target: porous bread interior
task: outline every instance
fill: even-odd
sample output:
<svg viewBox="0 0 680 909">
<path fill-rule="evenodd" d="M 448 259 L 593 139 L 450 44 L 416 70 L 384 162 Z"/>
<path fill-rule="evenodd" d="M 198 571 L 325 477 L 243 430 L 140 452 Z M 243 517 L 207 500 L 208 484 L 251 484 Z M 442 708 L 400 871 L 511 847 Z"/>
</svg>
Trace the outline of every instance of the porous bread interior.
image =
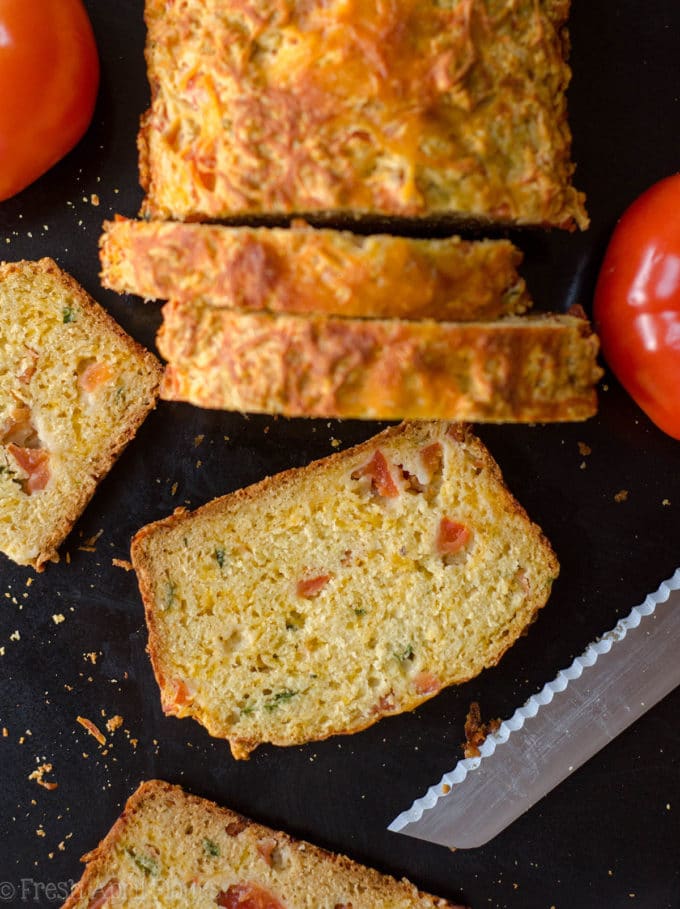
<svg viewBox="0 0 680 909">
<path fill-rule="evenodd" d="M 546 601 L 559 566 L 547 541 L 503 485 L 496 463 L 471 432 L 457 432 L 443 423 L 419 423 L 399 426 L 356 448 L 212 502 L 192 515 L 177 516 L 142 530 L 133 542 L 133 560 L 147 608 L 151 652 L 166 712 L 195 717 L 214 735 L 229 738 L 235 756 L 243 757 L 259 743 L 294 744 L 360 730 L 387 714 L 411 709 L 442 687 L 467 680 L 498 660 Z M 380 450 L 400 488 L 397 499 L 376 495 L 370 477 L 352 478 Z M 441 556 L 436 545 L 441 519 L 446 517 L 470 529 L 470 543 L 457 555 Z M 329 580 L 313 599 L 297 595 L 298 581 L 328 576 Z M 436 443 L 441 444 L 442 466 L 429 475 L 421 452 Z M 189 703 L 172 701 L 179 682 L 187 687 Z M 417 477 L 423 491 L 417 493 L 407 476 Z"/>
<path fill-rule="evenodd" d="M 11 426 L 17 406 L 27 407 L 41 447 L 49 453 L 50 479 L 45 489 L 28 494 L 21 486 L 26 475 L 5 444 L 0 444 L 0 549 L 17 563 L 39 565 L 56 555 L 56 549 L 93 493 L 97 483 L 155 402 L 160 376 L 160 365 L 152 355 L 140 347 L 67 275 L 50 260 L 0 265 L 0 306 L 4 315 L 0 323 L 0 432 Z M 112 378 L 88 393 L 78 382 L 87 366 L 99 363 L 107 365 Z"/>
<path fill-rule="evenodd" d="M 421 893 L 407 881 L 398 881 L 369 868 L 257 824 L 205 800 L 188 795 L 178 788 L 156 780 L 144 783 L 130 799 L 123 815 L 98 849 L 86 857 L 89 863 L 82 881 L 63 909 L 88 909 L 97 892 L 117 888 L 118 894 L 104 903 L 106 909 L 147 909 L 152 905 L 158 909 L 215 909 L 219 895 L 244 885 L 257 885 L 278 901 L 282 909 L 336 909 L 350 906 L 354 909 L 457 909 L 447 901 Z"/>
</svg>

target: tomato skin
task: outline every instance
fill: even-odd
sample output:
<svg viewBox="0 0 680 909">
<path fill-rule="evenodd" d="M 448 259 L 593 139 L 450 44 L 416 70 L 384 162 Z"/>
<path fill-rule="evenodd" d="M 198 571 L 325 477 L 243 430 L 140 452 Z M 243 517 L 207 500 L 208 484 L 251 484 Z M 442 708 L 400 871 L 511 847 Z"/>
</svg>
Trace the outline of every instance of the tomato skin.
<svg viewBox="0 0 680 909">
<path fill-rule="evenodd" d="M 680 439 L 680 173 L 656 183 L 628 208 L 618 223 L 605 256 L 595 293 L 594 316 L 605 359 L 626 390 L 659 428 L 674 438 Z"/>
<path fill-rule="evenodd" d="M 93 31 L 82 0 L 0 0 L 0 202 L 11 197 L 37 179 L 74 147 L 84 134 L 92 118 L 99 84 L 99 62 Z"/>
</svg>

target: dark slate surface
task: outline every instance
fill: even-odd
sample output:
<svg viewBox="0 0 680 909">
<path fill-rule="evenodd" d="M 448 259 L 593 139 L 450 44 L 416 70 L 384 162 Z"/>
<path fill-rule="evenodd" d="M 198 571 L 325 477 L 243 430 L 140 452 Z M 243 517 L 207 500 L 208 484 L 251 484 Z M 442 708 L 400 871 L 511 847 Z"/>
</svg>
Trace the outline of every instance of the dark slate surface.
<svg viewBox="0 0 680 909">
<path fill-rule="evenodd" d="M 132 532 L 186 502 L 195 505 L 266 475 L 332 452 L 332 437 L 347 445 L 373 435 L 375 424 L 290 421 L 203 412 L 186 406 L 161 405 L 107 478 L 63 549 L 72 557 L 38 575 L 0 559 L 0 725 L 9 731 L 0 741 L 0 904 L 54 906 L 81 871 L 79 856 L 101 839 L 140 780 L 158 776 L 398 876 L 405 875 L 427 890 L 481 907 L 679 909 L 680 901 L 680 690 L 671 695 L 509 829 L 482 850 L 455 853 L 386 832 L 387 823 L 457 761 L 469 701 L 478 700 L 485 716 L 505 716 L 680 565 L 680 444 L 660 434 L 607 374 L 603 383 L 600 416 L 584 425 L 480 428 L 516 495 L 553 542 L 562 562 L 562 576 L 538 622 L 497 667 L 457 690 L 446 691 L 411 715 L 390 719 L 359 735 L 293 749 L 261 748 L 249 762 L 233 762 L 226 743 L 212 740 L 195 722 L 163 718 L 145 649 L 146 633 L 134 576 L 111 566 L 112 557 L 126 558 Z M 512 233 L 527 255 L 525 273 L 540 307 L 562 309 L 577 300 L 590 310 L 594 282 L 608 236 L 619 213 L 643 188 L 680 167 L 680 8 L 675 0 L 604 2 L 577 3 L 572 22 L 574 80 L 570 95 L 578 185 L 588 193 L 593 228 L 585 235 Z M 147 103 L 143 50 L 142 0 L 87 0 L 103 59 L 102 89 L 93 125 L 81 146 L 32 187 L 0 206 L 0 240 L 6 259 L 51 255 L 76 276 L 138 340 L 152 346 L 159 310 L 100 290 L 96 250 L 101 220 L 117 212 L 133 215 L 138 207 L 135 139 L 138 117 Z M 100 724 L 119 713 L 125 721 L 103 750 L 75 721 L 79 714 Z M 27 777 L 42 761 L 52 762 L 59 789 L 49 793 Z M 77 548 L 103 528 L 94 554 Z M 579 441 L 593 448 L 590 457 L 580 456 Z M 630 491 L 626 503 L 613 500 L 622 488 Z"/>
</svg>

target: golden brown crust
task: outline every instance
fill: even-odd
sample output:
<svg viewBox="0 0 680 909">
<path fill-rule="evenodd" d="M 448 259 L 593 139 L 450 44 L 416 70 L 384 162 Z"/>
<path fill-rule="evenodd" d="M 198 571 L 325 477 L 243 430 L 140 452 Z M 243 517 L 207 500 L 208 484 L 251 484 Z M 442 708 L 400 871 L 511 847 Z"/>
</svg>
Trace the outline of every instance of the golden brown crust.
<svg viewBox="0 0 680 909">
<path fill-rule="evenodd" d="M 165 0 L 146 0 L 148 39 L 146 54 L 152 93 L 151 108 L 143 118 L 139 138 L 141 183 L 146 191 L 143 214 L 148 217 L 199 220 L 278 213 L 423 217 L 448 215 L 492 221 L 563 227 L 588 226 L 583 196 L 571 186 L 570 136 L 564 95 L 571 75 L 564 59 L 568 43 L 564 25 L 569 7 L 567 0 L 523 0 L 502 5 L 492 0 L 452 0 L 448 3 L 401 0 L 388 4 L 299 2 L 274 5 L 258 0 L 245 4 L 237 0 L 203 6 L 199 17 L 192 3 L 167 7 Z"/>
<path fill-rule="evenodd" d="M 237 736 L 232 728 L 222 725 L 195 703 L 189 712 L 186 707 L 175 703 L 173 687 L 166 675 L 168 643 L 160 626 L 161 613 L 154 585 L 159 569 L 149 552 L 155 540 L 183 525 L 187 527 L 243 509 L 254 509 L 273 492 L 281 493 L 296 489 L 302 477 L 312 475 L 320 488 L 332 482 L 331 477 L 340 465 L 362 461 L 395 440 L 403 440 L 415 449 L 431 440 L 427 423 L 413 422 L 391 427 L 361 444 L 311 463 L 305 467 L 291 469 L 209 502 L 192 513 L 179 508 L 170 516 L 144 527 L 134 536 L 131 546 L 131 559 L 137 575 L 149 633 L 148 650 L 160 691 L 164 713 L 181 717 L 190 716 L 203 724 L 213 736 L 228 739 L 234 759 L 246 759 L 262 740 Z M 469 457 L 486 476 L 485 483 L 494 488 L 494 497 L 501 502 L 504 513 L 517 519 L 523 534 L 533 541 L 532 547 L 536 557 L 542 560 L 542 573 L 552 581 L 559 575 L 559 562 L 541 528 L 532 523 L 525 510 L 506 486 L 500 468 L 487 449 L 468 426 L 452 424 L 445 431 L 456 443 L 465 446 Z M 548 594 L 545 589 L 527 590 L 521 607 L 504 626 L 504 631 L 487 642 L 482 663 L 469 672 L 457 673 L 449 666 L 450 677 L 443 681 L 444 685 L 461 684 L 473 678 L 482 668 L 496 665 L 505 653 L 534 620 L 546 601 Z M 369 727 L 384 717 L 414 709 L 437 694 L 437 690 L 412 692 L 400 698 L 398 706 L 381 703 L 368 717 L 356 719 L 345 729 L 332 728 L 325 735 L 302 728 L 292 733 L 290 728 L 267 738 L 272 744 L 284 746 L 300 744 L 340 734 L 354 734 Z"/>
<path fill-rule="evenodd" d="M 295 416 L 379 419 L 438 419 L 489 422 L 543 422 L 586 419 L 596 412 L 595 384 L 602 373 L 596 365 L 598 341 L 586 320 L 565 316 L 508 319 L 491 323 L 460 323 L 416 322 L 240 314 L 204 305 L 170 302 L 163 308 L 164 322 L 158 336 L 159 351 L 169 361 L 160 395 L 167 400 L 187 401 L 204 407 Z"/>
<path fill-rule="evenodd" d="M 0 285 L 15 275 L 28 283 L 44 277 L 48 278 L 61 288 L 68 297 L 80 305 L 101 334 L 116 338 L 117 342 L 129 351 L 129 358 L 141 361 L 145 368 L 156 375 L 156 381 L 146 400 L 140 400 L 135 407 L 128 411 L 126 422 L 115 437 L 110 439 L 88 466 L 88 476 L 66 503 L 65 507 L 51 526 L 52 533 L 43 540 L 41 550 L 30 563 L 37 571 L 42 571 L 46 562 L 58 560 L 57 548 L 63 542 L 94 493 L 99 482 L 109 471 L 116 460 L 135 435 L 137 430 L 148 414 L 155 406 L 161 379 L 161 366 L 153 355 L 130 337 L 111 317 L 78 283 L 72 276 L 65 272 L 50 257 L 36 261 L 0 262 Z"/>
<path fill-rule="evenodd" d="M 119 218 L 105 223 L 100 245 L 103 286 L 149 299 L 203 300 L 217 306 L 250 311 L 329 314 L 379 318 L 436 319 L 444 321 L 490 320 L 505 314 L 522 313 L 531 304 L 523 282 L 516 272 L 523 256 L 509 241 L 466 242 L 457 237 L 440 240 L 421 240 L 383 235 L 364 237 L 345 232 L 313 229 L 298 221 L 290 229 L 238 228 L 209 225 L 135 221 Z"/>
<path fill-rule="evenodd" d="M 179 829 L 200 818 L 207 832 L 225 833 L 241 843 L 242 866 L 257 852 L 258 844 L 273 844 L 278 849 L 295 855 L 300 870 L 293 885 L 298 892 L 289 896 L 298 907 L 304 898 L 324 899 L 318 892 L 312 892 L 316 884 L 326 889 L 329 882 L 338 881 L 338 890 L 346 889 L 349 884 L 362 894 L 365 903 L 373 899 L 381 905 L 397 905 L 414 909 L 419 906 L 423 909 L 464 909 L 446 900 L 419 891 L 405 879 L 401 881 L 355 862 L 343 855 L 329 852 L 309 843 L 256 823 L 235 812 L 184 792 L 181 788 L 159 780 L 150 780 L 142 783 L 128 800 L 122 814 L 99 845 L 82 859 L 87 865 L 82 877 L 61 909 L 82 909 L 110 879 L 116 854 L 126 843 L 126 838 L 137 820 L 158 819 L 160 840 L 163 823 L 168 813 Z M 193 906 L 191 879 L 187 879 L 184 900 L 176 882 L 174 893 L 175 905 Z M 240 868 L 223 867 L 226 878 L 240 873 Z M 125 893 L 126 880 L 120 880 L 120 890 Z M 183 856 L 176 855 L 177 865 L 182 862 Z M 168 838 L 177 831 L 167 830 Z M 320 868 L 324 879 L 317 878 Z M 309 884 L 304 883 L 303 877 L 309 877 Z M 203 896 L 202 905 L 207 901 Z"/>
</svg>

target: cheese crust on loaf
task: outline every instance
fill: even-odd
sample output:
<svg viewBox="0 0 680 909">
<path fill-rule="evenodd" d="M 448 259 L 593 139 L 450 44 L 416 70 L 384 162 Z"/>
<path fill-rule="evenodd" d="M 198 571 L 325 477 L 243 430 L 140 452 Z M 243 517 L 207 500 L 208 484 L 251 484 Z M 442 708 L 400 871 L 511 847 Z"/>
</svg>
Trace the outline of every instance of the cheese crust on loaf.
<svg viewBox="0 0 680 909">
<path fill-rule="evenodd" d="M 149 626 L 149 650 L 166 714 L 195 717 L 214 736 L 228 739 L 235 757 L 244 758 L 262 742 L 291 745 L 359 731 L 388 715 L 413 709 L 446 686 L 464 682 L 498 661 L 544 605 L 560 566 L 548 542 L 503 484 L 500 470 L 482 443 L 467 428 L 445 423 L 410 423 L 394 427 L 361 445 L 299 469 L 290 470 L 205 505 L 194 513 L 181 512 L 141 529 L 132 541 L 132 555 Z"/>
<path fill-rule="evenodd" d="M 139 134 L 141 182 L 147 194 L 141 211 L 146 217 L 194 220 L 295 213 L 334 216 L 380 215 L 419 218 L 450 216 L 460 219 L 563 227 L 588 227 L 583 195 L 573 188 L 565 92 L 571 76 L 566 61 L 569 0 L 311 0 L 272 3 L 261 0 L 210 0 L 168 4 L 166 0 L 146 0 L 147 60 L 152 100 Z"/>
<path fill-rule="evenodd" d="M 523 254 L 507 240 L 467 242 L 457 237 L 424 240 L 384 235 L 360 236 L 345 231 L 317 230 L 297 221 L 289 230 L 141 221 L 120 218 L 105 224 L 100 246 L 103 286 L 122 293 L 133 293 L 148 299 L 202 300 L 211 304 L 240 310 L 322 314 L 377 318 L 436 319 L 445 321 L 490 320 L 502 315 L 522 313 L 532 304 L 517 270 Z"/>
<path fill-rule="evenodd" d="M 0 264 L 0 304 L 4 312 L 0 325 L 0 346 L 2 365 L 0 372 L 0 550 L 16 562 L 40 569 L 45 562 L 57 559 L 57 550 L 100 482 L 156 402 L 162 368 L 154 356 L 135 342 L 76 282 L 50 259 Z"/>
<path fill-rule="evenodd" d="M 202 407 L 293 416 L 386 420 L 407 419 L 443 419 L 477 422 L 549 422 L 587 419 L 597 411 L 596 384 L 602 374 L 596 362 L 599 343 L 586 319 L 567 315 L 507 318 L 496 322 L 449 323 L 431 321 L 371 320 L 240 313 L 202 303 L 170 302 L 163 307 L 164 320 L 157 338 L 158 350 L 168 362 L 160 395 L 167 400 L 186 401 Z"/>
<path fill-rule="evenodd" d="M 148 909 L 151 905 L 168 909 L 236 909 L 240 906 L 252 909 L 350 909 L 464 909 L 445 900 L 423 893 L 405 879 L 401 881 L 282 833 L 258 824 L 212 802 L 185 793 L 180 787 L 155 780 L 143 783 L 127 802 L 123 813 L 98 847 L 82 859 L 88 864 L 83 876 L 62 909 Z"/>
</svg>

